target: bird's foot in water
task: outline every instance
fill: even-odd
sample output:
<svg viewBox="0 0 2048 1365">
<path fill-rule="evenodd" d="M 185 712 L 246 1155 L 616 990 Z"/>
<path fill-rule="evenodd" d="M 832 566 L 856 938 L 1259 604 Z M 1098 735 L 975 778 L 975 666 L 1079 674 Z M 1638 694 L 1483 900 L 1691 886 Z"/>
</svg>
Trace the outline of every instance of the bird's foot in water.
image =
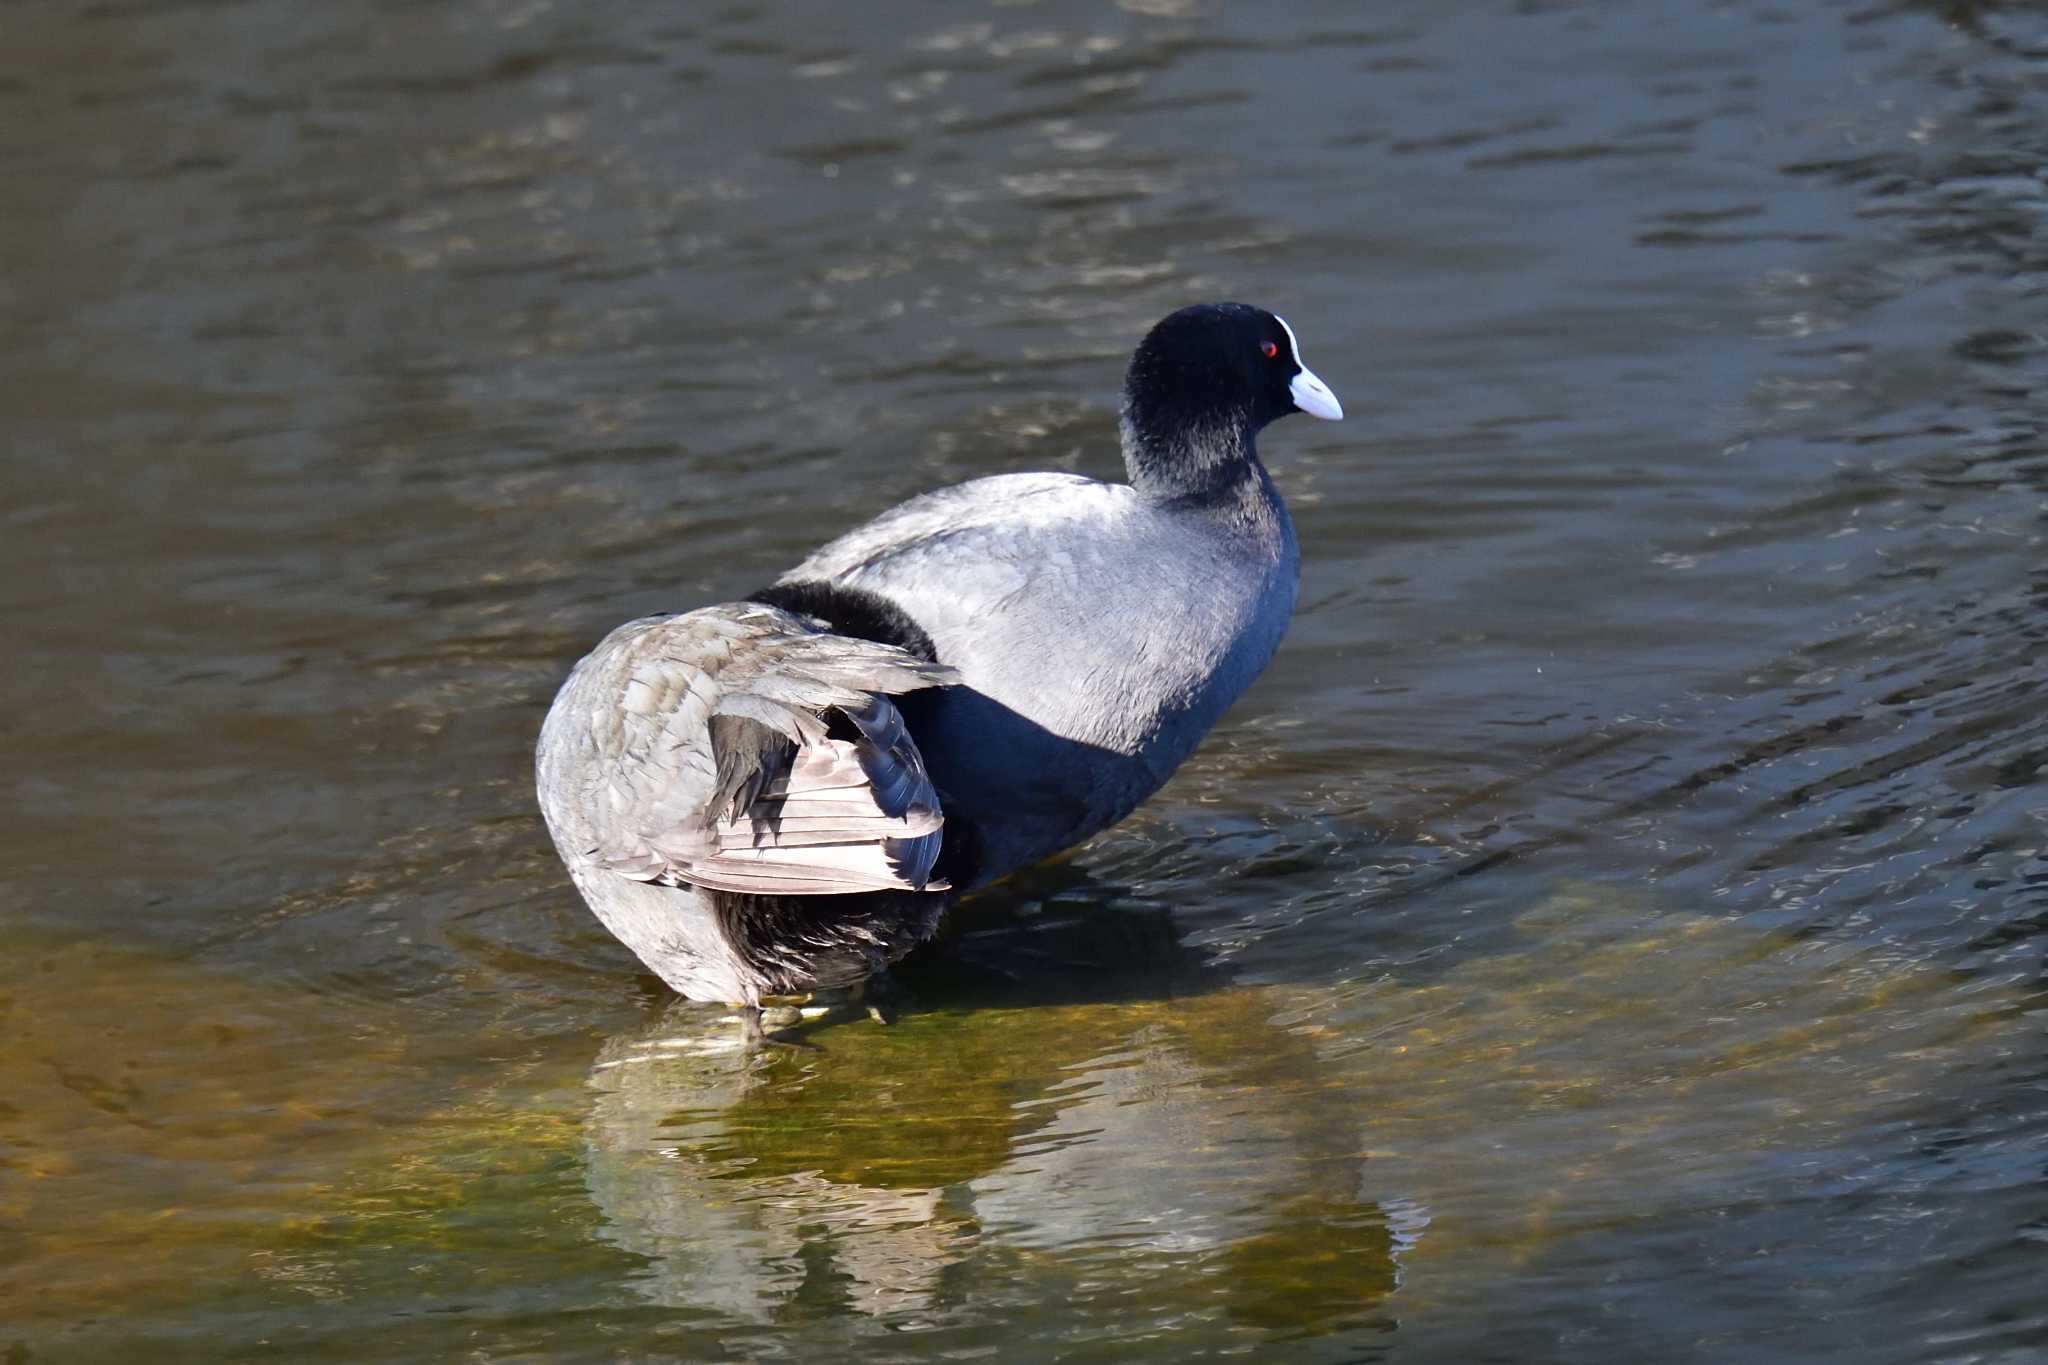
<svg viewBox="0 0 2048 1365">
<path fill-rule="evenodd" d="M 915 1001 L 886 969 L 850 986 L 822 990 L 807 995 L 774 998 L 759 1005 L 733 1005 L 746 1047 L 781 1046 L 815 1051 L 814 1045 L 788 1034 L 809 1025 L 852 1021 L 863 1014 L 881 1024 L 894 1024 L 905 1010 L 915 1008 Z"/>
<path fill-rule="evenodd" d="M 915 999 L 887 969 L 883 969 L 852 988 L 851 1001 L 863 1009 L 869 1018 L 882 1025 L 894 1024 L 906 1010 L 915 1009 Z"/>
<path fill-rule="evenodd" d="M 813 1013 L 792 1005 L 775 1004 L 770 1006 L 744 1005 L 736 1007 L 744 1046 L 751 1048 L 774 1046 L 815 1052 L 814 1045 L 800 1038 L 785 1036 L 784 1031 L 801 1026 Z"/>
</svg>

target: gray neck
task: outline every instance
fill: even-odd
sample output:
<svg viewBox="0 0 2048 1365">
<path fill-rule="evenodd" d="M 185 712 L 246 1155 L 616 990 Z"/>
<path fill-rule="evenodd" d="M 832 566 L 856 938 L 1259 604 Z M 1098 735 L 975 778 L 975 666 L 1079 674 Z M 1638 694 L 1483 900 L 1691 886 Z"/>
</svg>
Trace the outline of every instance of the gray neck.
<svg viewBox="0 0 2048 1365">
<path fill-rule="evenodd" d="M 1266 483 L 1265 472 L 1258 459 L 1253 431 L 1242 415 L 1230 414 L 1211 422 L 1179 425 L 1170 434 L 1142 427 L 1127 404 L 1120 418 L 1121 445 L 1129 483 L 1148 501 L 1159 503 L 1208 503 L 1233 504 L 1258 495 Z"/>
</svg>

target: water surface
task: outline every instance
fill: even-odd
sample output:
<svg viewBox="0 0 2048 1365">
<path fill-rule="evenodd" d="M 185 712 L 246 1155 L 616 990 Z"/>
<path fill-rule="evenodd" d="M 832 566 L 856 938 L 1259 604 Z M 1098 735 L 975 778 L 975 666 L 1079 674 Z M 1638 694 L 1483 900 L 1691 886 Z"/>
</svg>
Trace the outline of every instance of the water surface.
<svg viewBox="0 0 2048 1365">
<path fill-rule="evenodd" d="M 2048 596 L 2046 22 L 1999 5 L 1308 4 L 1280 14 L 1192 4 L 558 6 L 543 0 L 143 5 L 17 0 L 0 69 L 1 626 L 0 765 L 0 1355 L 47 1360 L 1302 1359 L 2020 1360 L 2048 1350 L 2048 1090 L 2041 963 L 2048 916 Z M 1264 444 L 1304 544 L 1302 607 L 1276 664 L 1156 801 L 1070 857 L 980 896 L 905 973 L 923 1007 L 899 1024 L 821 1030 L 810 1053 L 735 1054 L 714 1012 L 675 1003 L 585 914 L 544 843 L 527 777 L 538 719 L 568 663 L 616 621 L 748 591 L 834 531 L 928 486 L 1011 469 L 1112 471 L 1122 358 L 1158 315 L 1219 296 L 1283 311 L 1352 418 L 1273 427 Z"/>
</svg>

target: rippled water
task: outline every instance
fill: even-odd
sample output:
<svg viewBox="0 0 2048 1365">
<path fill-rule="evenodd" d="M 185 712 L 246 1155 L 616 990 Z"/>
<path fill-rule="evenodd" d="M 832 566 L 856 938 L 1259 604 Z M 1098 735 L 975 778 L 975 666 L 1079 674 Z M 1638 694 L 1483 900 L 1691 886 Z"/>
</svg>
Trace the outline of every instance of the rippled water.
<svg viewBox="0 0 2048 1365">
<path fill-rule="evenodd" d="M 1193 1359 L 2030 1359 L 2048 1351 L 2048 1089 L 2042 974 L 2048 912 L 2048 441 L 2047 20 L 1998 5 L 1316 4 L 560 6 L 543 0 L 131 4 L 17 0 L 0 21 L 0 402 L 7 447 L 0 498 L 0 791 L 0 1357 L 6 1360 Z M 570 660 L 614 622 L 749 590 L 836 529 L 928 486 L 1006 469 L 1113 470 L 1113 397 L 1128 346 L 1157 315 L 1214 296 L 1283 310 L 1352 420 L 1276 427 L 1265 442 L 1304 545 L 1302 608 L 1276 665 L 1158 800 L 1075 855 L 981 896 L 905 973 L 923 1008 L 897 1025 L 826 1028 L 807 1053 L 731 1053 L 715 1013 L 674 1003 L 587 917 L 544 844 L 526 775 L 541 710 Z"/>
</svg>

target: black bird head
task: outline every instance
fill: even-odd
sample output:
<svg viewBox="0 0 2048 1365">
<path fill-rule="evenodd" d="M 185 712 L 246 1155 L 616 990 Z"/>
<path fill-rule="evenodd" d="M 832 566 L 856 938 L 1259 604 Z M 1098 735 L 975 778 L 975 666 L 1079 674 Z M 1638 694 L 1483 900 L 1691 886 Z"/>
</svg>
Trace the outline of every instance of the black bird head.
<svg viewBox="0 0 2048 1365">
<path fill-rule="evenodd" d="M 1283 319 L 1262 309 L 1238 303 L 1211 303 L 1182 308 L 1155 325 L 1135 351 L 1124 384 L 1122 409 L 1125 455 L 1132 483 L 1148 495 L 1171 498 L 1197 496 L 1235 484 L 1255 459 L 1255 434 L 1274 419 L 1298 411 L 1330 421 L 1342 418 L 1342 407 L 1325 383 L 1303 364 L 1295 334 Z"/>
</svg>

